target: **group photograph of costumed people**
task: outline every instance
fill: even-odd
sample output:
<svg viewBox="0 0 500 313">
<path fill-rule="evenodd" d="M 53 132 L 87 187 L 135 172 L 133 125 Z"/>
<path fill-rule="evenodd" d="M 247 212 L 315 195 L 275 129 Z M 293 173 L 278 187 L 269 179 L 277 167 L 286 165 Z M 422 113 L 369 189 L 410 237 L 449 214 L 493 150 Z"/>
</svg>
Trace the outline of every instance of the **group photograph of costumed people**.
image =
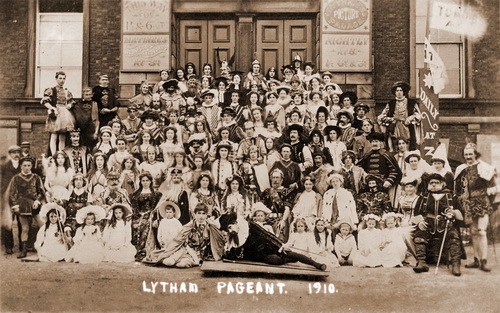
<svg viewBox="0 0 500 313">
<path fill-rule="evenodd" d="M 497 204 L 493 200 L 497 191 L 494 168 L 479 159 L 480 154 L 472 143 L 463 149 L 464 162 L 452 174 L 443 145 L 436 149 L 429 165 L 417 149 L 422 142 L 420 102 L 407 96 L 412 86 L 402 80 L 394 83 L 391 90 L 394 97 L 376 118 L 353 91 L 343 92 L 329 72 L 318 73 L 314 64 L 296 59 L 284 69 L 281 81 L 273 67 L 265 74 L 258 59 L 253 61 L 249 72 L 231 71 L 214 80 L 211 64 L 204 64 L 199 77 L 192 63 L 185 64 L 192 72 L 186 78 L 184 68 L 160 71 L 160 83 L 141 82 L 139 94 L 130 99 L 120 115 L 117 97 L 107 75 L 99 75 L 99 86 L 84 88 L 80 100 L 64 87 L 67 75 L 61 71 L 55 73 L 56 86 L 46 90 L 40 104 L 48 109 L 46 129 L 50 137 L 46 155 L 21 155 L 21 147 L 9 146 L 9 161 L 2 165 L 2 183 L 3 207 L 9 208 L 11 225 L 2 229 L 2 240 L 6 254 L 14 254 L 13 228 L 17 227 L 20 260 L 36 251 L 40 262 L 141 262 L 169 267 L 197 267 L 207 260 L 242 259 L 277 265 L 299 261 L 322 271 L 344 266 L 373 267 L 412 267 L 416 273 L 427 272 L 430 264 L 449 264 L 453 275 L 460 276 L 465 253 L 461 229 L 469 226 L 475 259 L 464 266 L 488 272 L 487 239 L 488 218 Z"/>
</svg>

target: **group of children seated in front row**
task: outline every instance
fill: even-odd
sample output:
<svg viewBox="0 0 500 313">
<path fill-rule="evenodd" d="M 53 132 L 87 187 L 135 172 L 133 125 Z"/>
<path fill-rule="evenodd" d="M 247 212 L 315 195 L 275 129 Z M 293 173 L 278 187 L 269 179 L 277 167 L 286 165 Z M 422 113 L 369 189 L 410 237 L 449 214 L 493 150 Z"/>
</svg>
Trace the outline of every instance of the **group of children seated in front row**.
<svg viewBox="0 0 500 313">
<path fill-rule="evenodd" d="M 352 233 L 356 231 L 355 226 L 348 221 L 341 220 L 331 227 L 322 219 L 316 219 L 312 230 L 304 218 L 295 219 L 289 239 L 284 248 L 304 254 L 325 264 L 330 268 L 342 265 L 352 265 L 360 267 L 400 267 L 406 256 L 407 248 L 405 241 L 405 228 L 398 227 L 402 214 L 392 213 L 384 214 L 382 218 L 372 214 L 365 215 L 360 225 L 357 240 Z M 79 210 L 76 217 L 77 223 L 82 225 L 76 230 L 75 236 L 71 237 L 69 229 L 64 229 L 65 209 L 55 203 L 48 203 L 41 208 L 40 215 L 44 222 L 38 233 L 35 245 L 38 253 L 39 261 L 52 262 L 62 261 L 84 263 L 115 262 L 134 262 L 134 256 L 137 252 L 131 241 L 132 226 L 129 220 L 132 210 L 127 204 L 116 203 L 110 206 L 107 213 L 102 207 L 94 205 L 87 206 Z M 164 249 L 181 233 L 182 226 L 178 219 L 180 215 L 180 209 L 174 202 L 164 201 L 155 209 L 161 219 L 151 230 L 151 240 L 155 240 Z M 260 202 L 254 204 L 252 217 L 255 222 L 267 231 L 273 232 L 273 228 L 265 223 L 269 209 Z M 381 230 L 378 225 L 384 226 Z"/>
</svg>

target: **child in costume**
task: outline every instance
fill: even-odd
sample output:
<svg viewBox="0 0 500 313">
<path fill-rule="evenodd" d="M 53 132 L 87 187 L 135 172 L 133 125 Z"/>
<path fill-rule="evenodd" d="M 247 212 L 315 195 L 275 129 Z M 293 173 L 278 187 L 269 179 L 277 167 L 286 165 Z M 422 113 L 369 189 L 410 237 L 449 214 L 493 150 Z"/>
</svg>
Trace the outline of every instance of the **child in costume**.
<svg viewBox="0 0 500 313">
<path fill-rule="evenodd" d="M 339 262 L 335 256 L 332 252 L 334 248 L 332 241 L 331 232 L 330 230 L 326 228 L 326 221 L 320 218 L 316 220 L 314 224 L 313 237 L 313 243 L 310 248 L 311 252 L 316 253 L 311 256 L 315 261 L 326 264 L 328 268 L 336 267 L 340 266 Z"/>
<path fill-rule="evenodd" d="M 295 204 L 292 211 L 294 219 L 303 218 L 307 223 L 309 228 L 314 228 L 315 220 L 318 215 L 319 208 L 323 207 L 322 206 L 322 198 L 320 194 L 314 190 L 315 179 L 309 176 L 306 176 L 303 181 L 304 191 L 297 195 L 296 199 Z"/>
<path fill-rule="evenodd" d="M 363 217 L 366 227 L 359 232 L 358 237 L 358 250 L 353 257 L 353 265 L 359 267 L 377 267 L 382 265 L 381 252 L 383 246 L 382 231 L 376 227 L 378 222 L 380 221 L 380 217 L 374 214 L 368 214 Z"/>
<path fill-rule="evenodd" d="M 42 219 L 45 223 L 38 231 L 35 247 L 38 253 L 39 261 L 44 262 L 57 262 L 65 259 L 67 251 L 67 240 L 65 237 L 62 226 L 65 221 L 65 216 L 66 214 L 64 208 L 54 203 L 48 203 L 43 205 L 39 213 Z"/>
<path fill-rule="evenodd" d="M 104 257 L 104 248 L 102 240 L 102 234 L 99 227 L 96 223 L 103 219 L 106 215 L 104 209 L 99 206 L 94 205 L 92 206 L 87 206 L 81 209 L 77 212 L 76 219 L 78 224 L 85 224 L 78 228 L 75 236 L 73 239 L 74 245 L 70 250 L 65 258 L 67 262 L 78 262 L 83 264 L 90 263 L 99 263 L 103 261 Z"/>
<path fill-rule="evenodd" d="M 306 221 L 302 218 L 297 218 L 293 224 L 293 230 L 290 234 L 289 239 L 285 245 L 285 246 L 292 247 L 298 249 L 302 251 L 307 251 L 309 252 L 312 247 L 312 237 L 308 226 Z"/>
<path fill-rule="evenodd" d="M 163 250 L 167 246 L 175 239 L 182 229 L 182 225 L 179 220 L 178 220 L 181 214 L 180 209 L 176 203 L 169 201 L 165 201 L 160 204 L 158 208 L 158 212 L 162 218 L 159 225 L 158 230 L 157 238 L 160 245 Z"/>
<path fill-rule="evenodd" d="M 65 206 L 66 210 L 66 220 L 64 224 L 64 230 L 67 236 L 71 239 L 75 234 L 77 226 L 76 218 L 76 214 L 81 208 L 93 203 L 93 198 L 91 194 L 87 189 L 87 181 L 82 173 L 77 173 L 73 176 L 72 183 L 73 189 Z"/>
<path fill-rule="evenodd" d="M 349 221 L 344 220 L 339 222 L 335 225 L 340 231 L 335 238 L 334 248 L 340 265 L 353 265 L 353 256 L 357 250 L 357 246 L 355 238 L 352 234 L 354 227 Z"/>
<path fill-rule="evenodd" d="M 274 230 L 273 230 L 272 226 L 266 223 L 265 222 L 267 218 L 267 214 L 271 213 L 272 211 L 268 208 L 261 202 L 258 202 L 254 204 L 253 209 L 253 218 L 256 224 L 260 226 L 267 231 L 274 234 Z"/>
<path fill-rule="evenodd" d="M 401 214 L 391 212 L 383 215 L 382 220 L 386 226 L 382 231 L 382 236 L 383 240 L 381 253 L 382 265 L 385 267 L 398 267 L 402 266 L 402 263 L 405 258 L 407 249 L 405 242 L 404 242 L 402 230 L 398 225 L 398 221 L 402 218 Z"/>
<path fill-rule="evenodd" d="M 136 250 L 131 242 L 132 238 L 131 222 L 126 220 L 132 213 L 132 209 L 126 204 L 117 203 L 110 206 L 108 217 L 110 215 L 108 222 L 103 232 L 104 252 L 104 261 L 109 262 L 120 262 L 124 263 L 133 262 L 135 258 Z"/>
</svg>

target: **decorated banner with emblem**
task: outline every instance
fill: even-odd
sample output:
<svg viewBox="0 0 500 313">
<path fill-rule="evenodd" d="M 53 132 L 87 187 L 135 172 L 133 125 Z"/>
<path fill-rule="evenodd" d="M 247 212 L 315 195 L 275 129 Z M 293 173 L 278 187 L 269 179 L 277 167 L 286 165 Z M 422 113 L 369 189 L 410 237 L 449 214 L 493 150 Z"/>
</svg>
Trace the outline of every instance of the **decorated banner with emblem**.
<svg viewBox="0 0 500 313">
<path fill-rule="evenodd" d="M 434 93 L 432 82 L 432 75 L 430 69 L 419 69 L 419 88 L 417 96 L 420 101 L 420 108 L 422 116 L 423 142 L 421 146 L 421 153 L 424 159 L 429 163 L 435 148 L 439 145 L 439 101 L 438 94 Z"/>
</svg>

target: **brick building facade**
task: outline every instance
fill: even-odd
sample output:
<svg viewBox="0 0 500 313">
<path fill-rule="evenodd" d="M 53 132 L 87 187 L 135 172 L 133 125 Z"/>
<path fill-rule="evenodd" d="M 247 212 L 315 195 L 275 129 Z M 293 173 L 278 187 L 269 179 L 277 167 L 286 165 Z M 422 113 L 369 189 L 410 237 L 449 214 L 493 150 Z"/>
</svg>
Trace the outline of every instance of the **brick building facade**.
<svg viewBox="0 0 500 313">
<path fill-rule="evenodd" d="M 256 51 L 259 58 L 266 58 L 264 44 L 260 43 L 259 27 L 284 27 L 276 34 L 286 36 L 287 21 L 295 21 L 293 32 L 304 25 L 311 28 L 304 35 L 305 48 L 285 42 L 276 51 L 282 55 L 278 66 L 289 63 L 288 56 L 295 50 L 305 54 L 307 60 L 311 60 L 320 66 L 322 55 L 322 7 L 327 0 L 250 1 L 238 0 L 201 1 L 197 0 L 165 0 L 156 2 L 170 4 L 168 35 L 170 40 L 168 65 L 173 68 L 183 65 L 181 61 L 187 53 L 183 42 L 190 34 L 184 31 L 185 27 L 204 27 L 213 21 L 224 20 L 232 31 L 227 43 L 227 56 L 236 53 L 236 69 L 247 71 Z M 477 41 L 463 40 L 461 49 L 460 95 L 440 99 L 441 138 L 449 141 L 449 157 L 461 162 L 460 149 L 468 141 L 478 142 L 486 159 L 490 161 L 494 154 L 490 153 L 491 145 L 484 144 L 484 140 L 492 141 L 500 135 L 500 62 L 498 56 L 500 49 L 499 5 L 497 0 L 463 1 L 477 9 L 486 19 L 488 27 L 484 36 Z M 20 135 L 15 141 L 31 141 L 36 151 L 44 151 L 48 141 L 48 136 L 44 131 L 46 111 L 39 103 L 40 96 L 36 94 L 37 75 L 35 69 L 39 22 L 40 3 L 47 0 L 28 0 L 12 1 L 0 0 L 0 33 L 2 37 L 2 57 L 0 61 L 0 118 L 19 118 Z M 420 21 L 417 16 L 419 0 L 361 0 L 357 3 L 372 3 L 369 15 L 371 47 L 370 54 L 371 69 L 363 71 L 334 71 L 334 79 L 343 89 L 357 91 L 362 102 L 370 103 L 377 115 L 392 96 L 390 88 L 394 81 L 405 80 L 415 86 L 417 72 L 416 31 Z M 108 73 L 111 85 L 115 87 L 124 101 L 134 94 L 142 80 L 153 82 L 159 79 L 158 70 L 128 71 L 123 69 L 123 21 L 124 3 L 142 1 L 112 0 L 80 0 L 83 17 L 83 59 L 81 67 L 82 85 L 96 86 L 98 73 Z M 201 44 L 208 46 L 206 61 L 214 64 L 214 50 L 219 45 L 215 41 Z M 55 84 L 52 80 L 40 83 L 47 87 Z"/>
</svg>

